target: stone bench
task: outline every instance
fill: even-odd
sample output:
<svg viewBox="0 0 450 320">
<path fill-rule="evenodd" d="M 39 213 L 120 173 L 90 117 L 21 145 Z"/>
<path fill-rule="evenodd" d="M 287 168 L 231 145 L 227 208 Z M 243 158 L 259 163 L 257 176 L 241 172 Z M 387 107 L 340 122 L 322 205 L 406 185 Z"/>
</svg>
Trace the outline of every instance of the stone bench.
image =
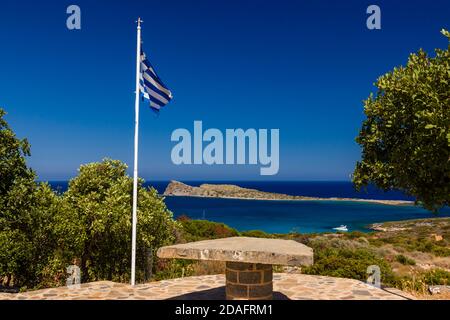
<svg viewBox="0 0 450 320">
<path fill-rule="evenodd" d="M 240 299 L 257 300 L 268 300 L 273 298 L 273 265 L 302 266 L 313 265 L 313 250 L 305 245 L 292 240 L 270 239 L 242 237 L 227 238 L 194 242 L 163 247 L 158 250 L 157 255 L 161 258 L 172 258 L 196 260 L 226 261 L 226 296 L 228 300 Z"/>
</svg>

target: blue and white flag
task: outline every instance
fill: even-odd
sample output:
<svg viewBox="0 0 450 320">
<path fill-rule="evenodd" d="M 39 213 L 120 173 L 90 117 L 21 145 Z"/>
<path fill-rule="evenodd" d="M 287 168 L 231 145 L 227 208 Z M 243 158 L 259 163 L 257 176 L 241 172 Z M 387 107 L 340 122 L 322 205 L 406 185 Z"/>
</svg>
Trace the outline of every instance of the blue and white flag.
<svg viewBox="0 0 450 320">
<path fill-rule="evenodd" d="M 155 112 L 159 112 L 162 107 L 169 103 L 172 98 L 172 93 L 157 75 L 155 70 L 147 58 L 144 52 L 141 49 L 141 61 L 140 84 L 140 90 L 144 98 L 150 101 L 150 106 Z"/>
</svg>

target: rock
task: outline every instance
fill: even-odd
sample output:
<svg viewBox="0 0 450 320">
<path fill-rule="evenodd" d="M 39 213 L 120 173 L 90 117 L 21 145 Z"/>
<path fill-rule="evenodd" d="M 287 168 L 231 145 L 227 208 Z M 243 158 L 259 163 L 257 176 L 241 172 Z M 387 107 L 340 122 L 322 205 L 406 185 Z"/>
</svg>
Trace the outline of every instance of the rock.
<svg viewBox="0 0 450 320">
<path fill-rule="evenodd" d="M 206 191 L 198 187 L 193 187 L 183 183 L 176 181 L 171 181 L 167 187 L 164 193 L 165 196 L 208 196 Z"/>
<path fill-rule="evenodd" d="M 434 286 L 429 286 L 428 289 L 429 291 L 432 295 L 437 294 L 446 293 L 450 293 L 450 286 L 441 285 L 438 285 Z"/>
<path fill-rule="evenodd" d="M 204 197 L 227 198 L 261 200 L 301 200 L 352 201 L 363 202 L 380 203 L 390 205 L 402 205 L 410 203 L 406 201 L 388 200 L 375 200 L 365 199 L 343 198 L 325 198 L 311 197 L 278 193 L 266 192 L 254 189 L 240 187 L 236 185 L 222 184 L 203 184 L 198 187 L 190 186 L 181 182 L 175 181 L 171 181 L 167 187 L 164 193 L 165 196 L 191 196 Z"/>
<path fill-rule="evenodd" d="M 300 266 L 283 266 L 282 268 L 284 273 L 293 274 L 300 274 L 302 269 Z"/>
<path fill-rule="evenodd" d="M 235 185 L 219 184 L 202 184 L 201 186 L 197 187 L 190 186 L 181 182 L 175 181 L 171 181 L 167 187 L 164 193 L 165 196 L 190 196 L 209 197 L 232 198 L 255 199 L 274 199 L 285 200 L 306 199 L 306 197 L 294 196 L 282 194 L 278 194 L 251 189 L 243 188 Z"/>
</svg>

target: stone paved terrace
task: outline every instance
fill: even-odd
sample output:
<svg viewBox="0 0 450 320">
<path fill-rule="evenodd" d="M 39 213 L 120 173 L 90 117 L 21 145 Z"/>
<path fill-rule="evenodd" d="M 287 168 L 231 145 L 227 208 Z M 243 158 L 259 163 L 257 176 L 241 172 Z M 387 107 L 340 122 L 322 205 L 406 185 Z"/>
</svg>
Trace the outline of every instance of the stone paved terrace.
<svg viewBox="0 0 450 320">
<path fill-rule="evenodd" d="M 206 276 L 188 277 L 137 285 L 133 289 L 130 285 L 104 281 L 82 284 L 79 289 L 70 289 L 66 287 L 54 288 L 15 294 L 0 293 L 0 299 L 15 300 L 126 300 L 163 300 L 167 299 L 188 300 L 218 300 L 225 299 L 225 275 L 208 275 Z M 274 299 L 311 300 L 402 300 L 414 298 L 401 291 L 394 289 L 379 289 L 357 280 L 319 276 L 297 274 L 277 273 L 274 276 Z"/>
</svg>

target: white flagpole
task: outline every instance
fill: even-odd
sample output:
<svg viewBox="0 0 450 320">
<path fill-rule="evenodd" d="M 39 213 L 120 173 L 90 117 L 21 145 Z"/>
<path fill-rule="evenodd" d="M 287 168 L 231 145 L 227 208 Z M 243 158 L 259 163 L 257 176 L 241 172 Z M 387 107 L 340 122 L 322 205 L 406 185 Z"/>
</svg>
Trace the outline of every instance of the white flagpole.
<svg viewBox="0 0 450 320">
<path fill-rule="evenodd" d="M 140 80 L 141 38 L 141 19 L 139 18 L 137 22 L 138 23 L 137 30 L 137 43 L 136 66 L 136 81 L 135 104 L 135 127 L 134 150 L 134 170 L 133 193 L 133 201 L 132 224 L 132 246 L 131 269 L 131 285 L 134 286 L 135 284 L 135 276 L 136 254 L 136 238 L 137 216 L 137 209 L 138 165 L 138 144 L 139 122 L 139 110 L 140 88 L 139 84 Z"/>
</svg>

